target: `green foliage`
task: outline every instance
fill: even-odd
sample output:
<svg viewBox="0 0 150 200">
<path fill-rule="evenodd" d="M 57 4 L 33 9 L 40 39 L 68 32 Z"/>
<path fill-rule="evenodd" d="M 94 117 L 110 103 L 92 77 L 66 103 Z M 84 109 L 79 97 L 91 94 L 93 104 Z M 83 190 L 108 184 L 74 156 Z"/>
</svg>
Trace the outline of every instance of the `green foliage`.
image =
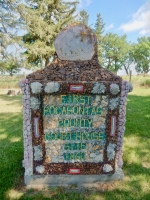
<svg viewBox="0 0 150 200">
<path fill-rule="evenodd" d="M 95 25 L 95 33 L 97 37 L 98 49 L 98 58 L 100 62 L 101 64 L 102 62 L 102 52 L 104 51 L 103 46 L 103 35 L 102 35 L 104 31 L 104 28 L 105 24 L 102 18 L 100 13 L 98 14 L 97 15 L 97 19 Z"/>
<path fill-rule="evenodd" d="M 0 69 L 1 73 L 3 73 L 7 72 L 11 75 L 18 72 L 20 70 L 17 68 L 23 67 L 19 65 L 20 60 L 19 55 L 19 48 L 20 38 L 17 34 L 20 27 L 19 18 L 17 11 L 17 6 L 19 2 L 18 0 L 12 0 L 10 1 L 6 0 L 2 0 L 4 1 L 0 1 L 0 39 L 1 37 L 0 44 L 0 59 L 1 57 L 0 65 Z"/>
<path fill-rule="evenodd" d="M 132 55 L 134 59 L 134 61 L 136 65 L 136 71 L 140 73 L 148 73 L 150 70 L 150 37 L 140 37 L 142 38 L 138 38 L 138 44 L 135 44 L 134 46 L 134 50 Z"/>
<path fill-rule="evenodd" d="M 8 59 L 4 59 L 3 61 L 0 61 L 0 70 L 2 74 L 8 73 L 11 77 L 12 76 L 20 71 L 19 66 L 20 68 L 19 62 L 14 56 L 10 55 L 8 55 L 10 56 L 6 58 Z"/>
<path fill-rule="evenodd" d="M 126 72 L 126 74 L 129 74 L 130 66 L 133 62 L 134 60 L 132 54 L 133 49 L 133 45 L 132 45 L 128 43 L 126 47 L 127 49 L 127 50 L 122 58 L 121 62 L 123 67 L 124 67 L 124 68 Z"/>
<path fill-rule="evenodd" d="M 84 25 L 88 26 L 89 16 L 88 12 L 85 10 L 81 10 L 79 13 L 78 19 L 79 17 L 79 22 Z"/>
<path fill-rule="evenodd" d="M 10 0 L 12 1 L 6 0 L 2 0 L 4 1 L 0 1 L 0 38 L 1 38 L 0 42 L 1 50 L 0 48 L 0 53 L 3 58 L 5 58 L 7 53 L 6 50 L 9 45 L 14 44 L 17 40 L 17 29 L 19 26 L 18 18 L 16 12 L 16 8 L 17 0 Z"/>
<path fill-rule="evenodd" d="M 68 2 L 61 0 L 46 0 L 42 1 L 38 0 L 32 0 L 26 4 L 19 4 L 18 9 L 22 18 L 22 20 L 26 23 L 25 27 L 28 32 L 23 38 L 23 45 L 26 49 L 26 53 L 27 61 L 32 64 L 37 65 L 37 63 L 42 63 L 44 62 L 46 66 L 49 62 L 49 58 L 53 57 L 54 51 L 54 40 L 56 36 L 60 31 L 63 28 L 73 19 L 73 15 L 76 9 L 76 6 L 77 2 Z"/>
<path fill-rule="evenodd" d="M 129 45 L 126 40 L 126 35 L 122 36 L 121 36 L 116 35 L 118 34 L 108 33 L 104 36 L 103 41 L 103 45 L 104 49 L 103 54 L 103 66 L 109 70 L 110 70 L 116 73 L 118 70 L 122 68 L 122 64 L 125 59 L 126 61 L 126 57 L 125 57 L 127 54 L 129 49 Z"/>
</svg>

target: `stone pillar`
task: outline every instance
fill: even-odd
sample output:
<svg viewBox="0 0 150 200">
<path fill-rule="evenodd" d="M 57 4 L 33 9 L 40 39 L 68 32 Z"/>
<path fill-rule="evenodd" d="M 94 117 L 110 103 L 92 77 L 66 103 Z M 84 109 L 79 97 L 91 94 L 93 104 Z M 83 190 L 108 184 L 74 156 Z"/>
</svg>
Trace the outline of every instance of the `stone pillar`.
<svg viewBox="0 0 150 200">
<path fill-rule="evenodd" d="M 126 109 L 127 99 L 128 93 L 132 91 L 132 87 L 131 83 L 130 83 L 126 81 L 122 81 L 122 86 L 120 101 L 119 113 L 118 126 L 118 139 L 117 144 L 116 161 L 116 168 L 122 168 L 123 164 L 122 156 L 123 154 L 122 150 L 124 134 L 125 130 L 126 114 Z"/>
<path fill-rule="evenodd" d="M 23 81 L 19 82 L 19 86 L 20 86 L 22 91 L 23 111 L 23 128 L 24 146 L 24 155 L 23 166 L 25 169 L 25 175 L 28 176 L 32 175 L 33 173 L 33 156 L 32 139 L 31 124 L 31 120 L 30 103 L 30 95 L 28 79 L 23 79 L 21 80 Z"/>
</svg>

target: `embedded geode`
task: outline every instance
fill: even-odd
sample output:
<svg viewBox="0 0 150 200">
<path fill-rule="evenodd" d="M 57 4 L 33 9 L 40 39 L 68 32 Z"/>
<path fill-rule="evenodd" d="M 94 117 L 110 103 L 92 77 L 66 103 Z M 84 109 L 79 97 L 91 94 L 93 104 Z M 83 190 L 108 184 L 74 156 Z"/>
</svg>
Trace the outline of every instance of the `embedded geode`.
<svg viewBox="0 0 150 200">
<path fill-rule="evenodd" d="M 39 145 L 37 146 L 32 147 L 34 148 L 34 160 L 37 161 L 43 160 L 43 157 L 42 146 Z"/>
<path fill-rule="evenodd" d="M 103 167 L 103 171 L 105 172 L 109 172 L 114 170 L 113 169 L 111 165 L 107 164 L 106 163 Z"/>
<path fill-rule="evenodd" d="M 109 107 L 112 111 L 114 109 L 119 105 L 120 99 L 119 97 L 115 98 L 110 99 L 109 103 Z"/>
<path fill-rule="evenodd" d="M 42 88 L 42 84 L 38 82 L 33 82 L 32 84 L 31 82 L 31 87 L 32 93 L 37 94 L 41 92 Z"/>
<path fill-rule="evenodd" d="M 42 165 L 40 165 L 36 167 L 36 171 L 41 174 L 43 174 L 45 170 L 44 166 Z"/>
<path fill-rule="evenodd" d="M 35 110 L 39 109 L 40 103 L 40 102 L 37 98 L 33 97 L 31 97 L 30 100 L 30 109 L 31 107 L 34 111 Z"/>
<path fill-rule="evenodd" d="M 107 156 L 109 161 L 114 159 L 115 155 L 115 150 L 114 150 L 116 146 L 116 144 L 109 143 L 109 145 L 107 147 Z"/>
<path fill-rule="evenodd" d="M 111 94 L 115 95 L 119 93 L 120 92 L 119 85 L 115 84 L 111 84 L 110 86 L 110 90 Z"/>
<path fill-rule="evenodd" d="M 91 92 L 94 94 L 100 94 L 105 93 L 106 87 L 103 83 L 98 83 L 97 81 L 94 85 L 93 90 Z"/>
<path fill-rule="evenodd" d="M 47 93 L 51 93 L 58 92 L 60 87 L 60 84 L 56 82 L 51 82 L 47 83 L 44 89 L 45 92 Z"/>
</svg>

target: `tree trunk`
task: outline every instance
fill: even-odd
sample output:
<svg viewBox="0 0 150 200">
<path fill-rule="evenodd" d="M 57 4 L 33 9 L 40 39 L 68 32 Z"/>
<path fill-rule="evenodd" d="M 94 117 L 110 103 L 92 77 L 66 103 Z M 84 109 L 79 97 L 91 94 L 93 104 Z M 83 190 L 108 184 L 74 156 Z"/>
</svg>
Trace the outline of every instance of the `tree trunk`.
<svg viewBox="0 0 150 200">
<path fill-rule="evenodd" d="M 46 58 L 45 61 L 45 68 L 49 63 L 49 58 Z"/>
<path fill-rule="evenodd" d="M 118 72 L 116 64 L 117 63 L 115 58 L 115 67 L 114 71 L 117 75 L 117 70 Z"/>
<path fill-rule="evenodd" d="M 129 74 L 128 71 L 128 70 L 124 64 L 124 69 L 125 69 L 127 76 Z"/>
<path fill-rule="evenodd" d="M 111 64 L 110 63 L 110 58 L 108 58 L 109 61 L 108 62 L 107 69 L 109 70 Z"/>
<path fill-rule="evenodd" d="M 10 70 L 10 75 L 12 78 L 13 74 L 13 70 Z"/>
<path fill-rule="evenodd" d="M 132 72 L 132 70 L 130 70 L 129 78 L 129 82 L 131 82 Z"/>
</svg>

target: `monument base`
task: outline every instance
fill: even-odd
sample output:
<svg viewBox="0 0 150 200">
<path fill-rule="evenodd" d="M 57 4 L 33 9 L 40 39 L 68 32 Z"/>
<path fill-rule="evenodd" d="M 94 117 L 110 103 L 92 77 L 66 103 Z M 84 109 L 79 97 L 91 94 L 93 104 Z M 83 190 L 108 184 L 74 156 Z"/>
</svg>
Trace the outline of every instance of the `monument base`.
<svg viewBox="0 0 150 200">
<path fill-rule="evenodd" d="M 25 176 L 24 179 L 25 185 L 30 186 L 28 187 L 49 186 L 55 187 L 60 186 L 68 187 L 67 186 L 75 185 L 85 187 L 95 187 L 97 183 L 106 182 L 118 180 L 122 180 L 124 177 L 124 175 L 122 169 L 117 169 L 114 174 L 93 175 L 68 175 L 64 174 L 58 175 L 37 175 Z"/>
</svg>

